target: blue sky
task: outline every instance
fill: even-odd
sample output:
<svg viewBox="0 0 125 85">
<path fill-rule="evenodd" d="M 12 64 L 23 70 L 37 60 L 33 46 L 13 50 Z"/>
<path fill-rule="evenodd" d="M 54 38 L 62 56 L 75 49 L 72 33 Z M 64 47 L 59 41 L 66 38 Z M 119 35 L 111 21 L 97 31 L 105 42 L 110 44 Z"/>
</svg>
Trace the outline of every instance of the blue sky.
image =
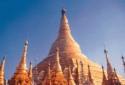
<svg viewBox="0 0 125 85">
<path fill-rule="evenodd" d="M 89 57 L 92 60 L 100 64 L 106 65 L 104 54 L 103 51 L 104 47 L 104 43 L 109 51 L 110 58 L 109 58 L 112 64 L 117 70 L 120 74 L 124 74 L 121 59 L 121 54 L 125 55 L 125 1 L 123 0 L 53 0 L 0 0 L 0 58 L 1 60 L 4 55 L 8 57 L 6 57 L 6 79 L 10 78 L 13 74 L 15 70 L 21 56 L 22 50 L 25 40 L 29 40 L 28 59 L 28 64 L 30 60 L 31 61 L 35 64 L 41 61 L 42 61 L 42 59 L 46 57 L 53 42 L 56 38 L 59 29 L 60 15 L 60 11 L 64 6 L 67 10 L 67 14 L 73 35 L 75 39 L 80 45 L 83 53 Z"/>
</svg>

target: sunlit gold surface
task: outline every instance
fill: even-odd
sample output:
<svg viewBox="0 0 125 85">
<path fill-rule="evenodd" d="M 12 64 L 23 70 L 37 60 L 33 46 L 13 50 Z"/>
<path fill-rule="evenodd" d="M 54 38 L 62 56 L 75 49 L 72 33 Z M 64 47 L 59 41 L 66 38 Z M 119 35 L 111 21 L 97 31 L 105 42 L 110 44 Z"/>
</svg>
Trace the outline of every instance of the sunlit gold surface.
<svg viewBox="0 0 125 85">
<path fill-rule="evenodd" d="M 80 62 L 83 62 L 83 66 L 84 74 L 87 75 L 88 75 L 88 65 L 90 65 L 91 69 L 91 73 L 93 80 L 93 81 L 95 84 L 96 85 L 101 85 L 102 83 L 103 77 L 103 73 L 101 68 L 100 65 L 97 64 L 92 61 L 82 53 L 80 48 L 76 41 L 74 39 L 71 34 L 70 26 L 69 26 L 67 18 L 65 13 L 63 13 L 61 18 L 60 27 L 59 33 L 57 38 L 52 45 L 52 46 L 47 57 L 36 66 L 38 71 L 38 76 L 40 77 L 42 76 L 39 76 L 42 70 L 43 71 L 47 71 L 48 63 L 52 64 L 51 65 L 50 69 L 51 68 L 53 68 L 55 63 L 55 56 L 56 48 L 59 48 L 60 66 L 61 65 L 62 70 L 64 70 L 64 68 L 70 66 L 72 70 L 75 66 L 76 68 L 76 59 L 78 62 L 82 61 Z M 57 73 L 58 77 L 55 79 L 58 79 L 61 83 L 62 79 L 61 79 L 62 77 L 62 73 L 61 75 Z M 121 84 L 125 84 L 125 79 L 124 81 L 123 77 L 119 76 L 120 80 L 123 83 Z M 35 67 L 33 73 L 35 74 Z M 81 63 L 79 63 L 77 63 L 79 64 Z"/>
</svg>

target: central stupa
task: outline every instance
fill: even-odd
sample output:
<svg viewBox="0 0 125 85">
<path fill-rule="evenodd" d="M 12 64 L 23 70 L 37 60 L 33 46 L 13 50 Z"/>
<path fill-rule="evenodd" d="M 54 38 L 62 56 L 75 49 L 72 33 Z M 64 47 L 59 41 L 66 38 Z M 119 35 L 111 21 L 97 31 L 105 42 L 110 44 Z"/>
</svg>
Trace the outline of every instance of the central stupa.
<svg viewBox="0 0 125 85">
<path fill-rule="evenodd" d="M 103 74 L 101 67 L 101 66 L 95 63 L 88 59 L 88 57 L 87 57 L 82 53 L 81 52 L 80 46 L 78 44 L 74 39 L 72 36 L 70 27 L 68 21 L 67 17 L 66 16 L 66 12 L 63 8 L 61 15 L 61 19 L 60 23 L 59 32 L 57 38 L 52 45 L 50 50 L 48 56 L 35 67 L 34 68 L 33 73 L 34 71 L 34 76 L 35 80 L 39 79 L 41 82 L 43 78 L 43 75 L 46 75 L 48 68 L 48 64 L 50 64 L 50 68 L 53 68 L 55 63 L 56 48 L 57 49 L 58 47 L 59 51 L 60 63 L 63 71 L 66 69 L 64 68 L 70 66 L 72 70 L 73 69 L 77 66 L 78 65 L 76 64 L 81 65 L 81 61 L 83 64 L 83 68 L 79 68 L 83 70 L 84 75 L 87 75 L 88 69 L 88 65 L 90 66 L 91 74 L 92 77 L 95 84 L 96 85 L 100 85 L 102 84 Z M 122 83 L 123 80 L 124 81 L 122 77 L 120 77 Z M 36 71 L 37 69 L 37 73 Z M 37 77 L 39 78 L 36 78 Z"/>
</svg>

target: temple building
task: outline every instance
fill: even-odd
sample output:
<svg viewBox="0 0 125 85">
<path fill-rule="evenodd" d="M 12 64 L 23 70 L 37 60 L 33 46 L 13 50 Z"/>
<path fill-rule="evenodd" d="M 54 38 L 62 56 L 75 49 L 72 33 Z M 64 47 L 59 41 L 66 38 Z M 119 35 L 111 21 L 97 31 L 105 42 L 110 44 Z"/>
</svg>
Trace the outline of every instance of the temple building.
<svg viewBox="0 0 125 85">
<path fill-rule="evenodd" d="M 71 33 L 71 31 L 66 14 L 66 12 L 64 8 L 61 12 L 61 19 L 60 24 L 59 31 L 58 35 L 56 39 L 52 45 L 48 55 L 44 60 L 39 63 L 33 68 L 34 82 L 36 82 L 36 85 L 122 85 L 120 84 L 124 85 L 125 83 L 125 79 L 112 70 L 111 64 L 108 59 L 107 52 L 107 51 L 105 52 L 106 56 L 107 64 L 107 72 L 103 70 L 102 70 L 101 66 L 97 64 L 92 61 L 86 56 L 82 53 L 80 47 L 76 41 L 74 39 Z M 109 84 L 112 82 L 116 82 L 116 81 L 120 83 L 119 84 L 113 83 L 114 84 Z M 47 83 L 47 84 L 44 83 L 48 82 Z M 58 83 L 58 84 L 55 83 L 59 82 Z M 62 80 L 57 80 L 60 79 Z M 43 84 L 40 83 L 42 82 Z M 58 47 L 58 51 L 57 49 Z M 54 69 L 55 67 L 55 71 Z M 110 74 L 111 73 L 113 74 Z"/>
<path fill-rule="evenodd" d="M 61 14 L 61 18 L 58 36 L 52 45 L 51 50 L 50 48 L 48 56 L 44 59 L 44 60 L 39 63 L 34 67 L 33 68 L 31 62 L 28 70 L 27 65 L 27 55 L 28 45 L 28 41 L 25 42 L 22 54 L 21 59 L 18 64 L 15 72 L 10 79 L 9 79 L 7 83 L 4 76 L 5 57 L 0 64 L 0 85 L 125 85 L 125 80 L 122 76 L 118 75 L 115 68 L 113 69 L 112 65 L 108 58 L 109 58 L 108 52 L 105 48 L 104 51 L 104 53 L 106 58 L 107 66 L 107 72 L 106 69 L 105 71 L 103 65 L 102 67 L 89 59 L 89 58 L 82 53 L 80 47 L 76 41 L 74 39 L 71 33 L 71 31 L 66 14 L 66 10 L 64 9 L 62 9 Z"/>
</svg>

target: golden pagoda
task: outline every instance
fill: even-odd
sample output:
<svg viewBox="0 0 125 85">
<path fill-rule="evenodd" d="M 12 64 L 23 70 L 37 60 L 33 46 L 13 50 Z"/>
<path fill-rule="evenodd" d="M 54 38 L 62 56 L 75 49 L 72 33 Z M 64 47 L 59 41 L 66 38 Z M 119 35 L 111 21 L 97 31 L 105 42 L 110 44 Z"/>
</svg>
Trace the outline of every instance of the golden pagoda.
<svg viewBox="0 0 125 85">
<path fill-rule="evenodd" d="M 61 17 L 59 33 L 56 39 L 52 45 L 48 55 L 47 57 L 33 68 L 33 72 L 35 81 L 37 84 L 38 85 L 40 85 L 41 80 L 42 81 L 41 79 L 47 79 L 45 75 L 46 75 L 49 74 L 48 78 L 48 81 L 52 83 L 48 84 L 41 84 L 42 85 L 53 85 L 55 78 L 58 79 L 59 79 L 60 82 L 65 81 L 66 78 L 62 75 L 66 75 L 64 73 L 65 68 L 69 66 L 71 66 L 70 67 L 72 74 L 71 80 L 73 79 L 76 85 L 104 85 L 102 83 L 104 72 L 102 72 L 102 70 L 101 66 L 92 61 L 82 53 L 80 47 L 77 42 L 76 42 L 72 36 L 70 27 L 68 21 L 67 17 L 66 16 L 66 11 L 67 10 L 63 9 L 61 15 L 62 13 Z M 54 76 L 54 80 L 50 78 L 49 77 L 51 74 L 52 77 L 53 73 L 46 68 L 48 68 L 48 63 L 50 63 L 51 64 L 49 68 L 53 69 L 53 67 L 57 69 L 54 71 L 58 73 L 54 73 L 57 77 L 58 74 L 58 78 Z M 123 84 L 121 85 L 125 85 L 125 79 L 121 76 L 118 75 L 119 79 L 119 81 Z M 90 79 L 92 84 L 81 84 L 80 81 L 83 80 L 85 81 L 83 82 L 87 82 L 88 79 Z M 58 57 L 56 57 L 57 58 L 55 62 L 55 55 L 56 54 L 58 53 Z M 84 74 L 83 79 L 81 79 L 81 74 Z M 38 76 L 42 73 L 44 74 L 43 76 Z M 83 66 L 79 66 L 82 64 L 80 62 L 84 63 L 83 64 Z M 35 68 L 37 68 L 37 74 L 35 69 Z M 59 53 L 57 50 L 58 47 L 59 51 Z M 63 85 L 68 85 L 66 84 L 60 84 Z M 90 66 L 91 68 L 91 72 L 90 71 Z M 59 84 L 54 84 L 57 85 L 61 85 Z M 109 77 L 108 73 L 107 74 Z M 89 64 L 89 68 L 88 66 Z M 90 76 L 90 72 L 91 74 Z M 79 69 L 76 69 L 77 68 Z M 44 73 L 43 72 L 44 70 Z M 71 76 L 71 73 L 70 74 Z M 40 78 L 37 78 L 38 77 Z M 91 80 L 90 78 L 91 77 Z"/>
<path fill-rule="evenodd" d="M 118 75 L 117 74 L 115 69 L 114 67 L 114 71 L 111 64 L 109 61 L 108 56 L 108 52 L 105 48 L 104 51 L 104 52 L 106 56 L 107 66 L 107 83 L 106 81 L 107 85 L 122 85 L 120 80 L 119 79 Z M 104 73 L 103 74 L 104 76 Z M 103 80 L 103 82 L 104 82 L 104 81 Z"/>
<path fill-rule="evenodd" d="M 32 85 L 32 77 L 31 79 L 32 75 L 32 66 L 30 63 L 30 67 L 29 71 L 27 70 L 26 59 L 27 55 L 28 41 L 26 41 L 24 47 L 21 59 L 18 66 L 17 65 L 16 71 L 12 77 L 8 82 L 9 85 Z"/>
<path fill-rule="evenodd" d="M 4 57 L 0 65 L 0 85 L 4 85 L 5 84 L 4 71 L 5 61 L 5 57 Z"/>
</svg>

